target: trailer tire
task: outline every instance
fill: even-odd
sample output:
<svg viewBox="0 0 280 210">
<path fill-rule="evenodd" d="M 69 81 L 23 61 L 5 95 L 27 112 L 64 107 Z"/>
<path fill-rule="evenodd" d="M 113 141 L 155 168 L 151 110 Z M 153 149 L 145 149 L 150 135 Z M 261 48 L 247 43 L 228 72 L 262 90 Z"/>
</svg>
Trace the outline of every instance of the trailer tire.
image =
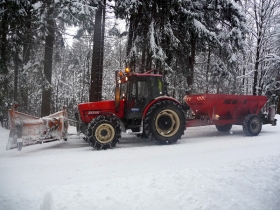
<svg viewBox="0 0 280 210">
<path fill-rule="evenodd" d="M 144 120 L 144 129 L 145 133 L 151 140 L 157 144 L 162 145 L 174 144 L 179 140 L 184 133 L 184 131 L 186 128 L 186 121 L 184 113 L 180 104 L 177 103 L 170 100 L 162 100 L 164 101 L 159 101 L 152 105 L 148 111 Z"/>
<path fill-rule="evenodd" d="M 255 114 L 250 114 L 246 116 L 243 122 L 243 129 L 244 133 L 248 136 L 256 136 L 261 132 L 262 128 L 262 124 L 261 120 L 259 116 Z"/>
<path fill-rule="evenodd" d="M 88 133 L 87 131 L 89 144 L 94 148 L 98 149 L 98 150 L 102 149 L 106 149 L 115 147 L 121 137 L 121 132 L 120 125 L 119 121 L 117 117 L 113 115 L 100 115 L 91 121 L 88 126 Z"/>
<path fill-rule="evenodd" d="M 223 125 L 215 125 L 217 130 L 221 132 L 227 132 L 231 130 L 232 126 L 232 124 L 227 124 Z"/>
</svg>

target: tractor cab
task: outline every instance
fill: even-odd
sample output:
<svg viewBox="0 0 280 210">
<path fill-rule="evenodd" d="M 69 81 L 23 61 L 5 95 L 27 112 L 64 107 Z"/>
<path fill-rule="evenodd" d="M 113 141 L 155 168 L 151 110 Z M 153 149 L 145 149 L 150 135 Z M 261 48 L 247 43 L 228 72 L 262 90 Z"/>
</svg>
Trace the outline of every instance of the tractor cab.
<svg viewBox="0 0 280 210">
<path fill-rule="evenodd" d="M 163 86 L 162 75 L 158 74 L 140 73 L 127 73 L 123 75 L 119 75 L 118 85 L 116 89 L 120 90 L 115 92 L 120 95 L 120 100 L 124 100 L 124 117 L 122 120 L 126 126 L 130 128 L 137 133 L 138 128 L 140 127 L 143 113 L 144 110 L 147 105 L 156 98 L 161 96 L 166 95 L 165 89 Z"/>
</svg>

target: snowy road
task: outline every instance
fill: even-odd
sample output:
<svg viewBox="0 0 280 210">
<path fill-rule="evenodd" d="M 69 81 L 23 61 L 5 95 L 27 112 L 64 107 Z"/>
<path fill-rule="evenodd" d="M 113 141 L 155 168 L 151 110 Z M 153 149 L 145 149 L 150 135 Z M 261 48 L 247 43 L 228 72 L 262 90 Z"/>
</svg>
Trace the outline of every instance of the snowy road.
<svg viewBox="0 0 280 210">
<path fill-rule="evenodd" d="M 264 125 L 261 134 L 256 137 L 248 137 L 244 135 L 241 126 L 233 126 L 232 133 L 219 133 L 213 126 L 193 128 L 188 128 L 183 137 L 176 145 L 158 146 L 147 140 L 124 134 L 116 148 L 104 151 L 95 151 L 81 139 L 73 135 L 67 142 L 61 141 L 26 147 L 20 152 L 13 150 L 6 152 L 5 148 L 8 137 L 8 131 L 0 127 L 0 210 L 39 209 L 68 210 L 88 209 L 101 210 L 217 210 L 252 210 L 280 210 L 280 116 L 277 114 L 278 122 L 277 126 Z M 51 208 L 47 208 L 49 204 Z"/>
</svg>

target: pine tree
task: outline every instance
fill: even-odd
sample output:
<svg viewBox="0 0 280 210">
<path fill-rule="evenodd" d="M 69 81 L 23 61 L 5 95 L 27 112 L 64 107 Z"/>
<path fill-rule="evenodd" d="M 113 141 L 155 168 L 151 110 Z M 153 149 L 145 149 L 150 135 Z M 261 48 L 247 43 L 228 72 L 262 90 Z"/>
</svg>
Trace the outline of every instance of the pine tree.
<svg viewBox="0 0 280 210">
<path fill-rule="evenodd" d="M 228 57 L 232 51 L 236 51 L 242 47 L 245 32 L 244 17 L 236 2 L 228 0 L 224 1 L 220 0 L 214 1 L 180 1 L 176 0 L 166 1 L 152 0 L 154 1 L 116 1 L 116 13 L 117 17 L 126 19 L 129 25 L 129 31 L 127 59 L 127 63 L 134 71 L 143 71 L 143 69 L 156 68 L 160 70 L 177 71 L 178 66 L 183 68 L 183 74 L 186 78 L 189 90 L 193 91 L 192 88 L 194 82 L 195 60 L 196 56 L 201 52 L 207 50 L 205 43 L 215 49 L 221 49 Z M 224 57 L 224 54 L 219 55 Z"/>
</svg>

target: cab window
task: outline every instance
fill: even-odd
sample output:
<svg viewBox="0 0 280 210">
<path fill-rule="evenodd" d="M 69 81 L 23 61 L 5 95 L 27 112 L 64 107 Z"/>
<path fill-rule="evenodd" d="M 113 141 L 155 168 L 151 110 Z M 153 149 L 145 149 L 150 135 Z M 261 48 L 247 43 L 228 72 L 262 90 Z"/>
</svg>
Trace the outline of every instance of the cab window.
<svg viewBox="0 0 280 210">
<path fill-rule="evenodd" d="M 161 78 L 159 77 L 154 77 L 152 78 L 151 79 L 151 84 L 152 88 L 151 86 L 152 92 L 154 97 L 156 97 L 164 95 L 163 92 L 163 83 Z"/>
<path fill-rule="evenodd" d="M 149 93 L 148 90 L 148 85 L 146 81 L 139 81 L 137 82 L 138 88 L 138 99 L 145 98 L 147 97 Z"/>
</svg>

